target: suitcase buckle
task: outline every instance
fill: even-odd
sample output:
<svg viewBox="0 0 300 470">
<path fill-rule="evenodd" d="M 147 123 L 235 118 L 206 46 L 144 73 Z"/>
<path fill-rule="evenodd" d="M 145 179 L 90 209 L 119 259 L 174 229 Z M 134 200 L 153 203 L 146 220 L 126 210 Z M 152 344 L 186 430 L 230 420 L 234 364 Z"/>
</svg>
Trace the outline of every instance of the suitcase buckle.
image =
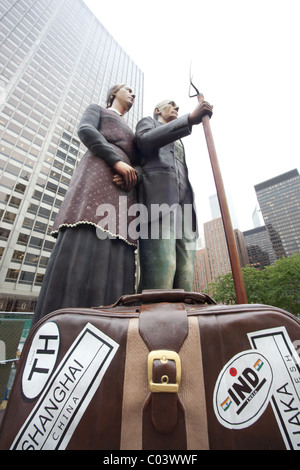
<svg viewBox="0 0 300 470">
<path fill-rule="evenodd" d="M 149 390 L 156 393 L 160 392 L 167 393 L 178 393 L 180 383 L 181 379 L 181 361 L 179 355 L 175 351 L 163 350 L 157 350 L 155 351 L 151 351 L 148 356 L 148 378 Z M 167 364 L 169 360 L 170 361 L 174 361 L 176 368 L 176 383 L 168 383 L 170 378 L 166 374 L 161 376 L 161 383 L 157 382 L 153 382 L 153 368 L 154 360 L 160 360 L 163 364 Z"/>
</svg>

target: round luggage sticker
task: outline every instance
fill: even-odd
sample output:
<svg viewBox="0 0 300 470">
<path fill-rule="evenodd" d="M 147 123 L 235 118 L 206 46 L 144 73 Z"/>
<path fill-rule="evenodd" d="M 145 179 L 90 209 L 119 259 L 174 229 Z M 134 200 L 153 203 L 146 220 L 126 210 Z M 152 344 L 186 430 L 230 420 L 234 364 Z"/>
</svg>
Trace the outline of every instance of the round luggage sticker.
<svg viewBox="0 0 300 470">
<path fill-rule="evenodd" d="M 46 322 L 38 330 L 33 339 L 27 358 L 22 377 L 22 389 L 25 396 L 29 399 L 33 399 L 38 396 L 43 389 L 49 378 L 55 366 L 59 349 L 60 341 L 60 336 L 58 327 L 55 322 Z"/>
<path fill-rule="evenodd" d="M 250 350 L 238 354 L 231 359 L 224 367 L 219 375 L 215 386 L 213 399 L 214 409 L 217 418 L 224 427 L 232 429 L 240 429 L 248 427 L 258 420 L 265 410 L 271 397 L 273 381 L 273 373 L 269 362 L 263 355 L 256 351 Z"/>
</svg>

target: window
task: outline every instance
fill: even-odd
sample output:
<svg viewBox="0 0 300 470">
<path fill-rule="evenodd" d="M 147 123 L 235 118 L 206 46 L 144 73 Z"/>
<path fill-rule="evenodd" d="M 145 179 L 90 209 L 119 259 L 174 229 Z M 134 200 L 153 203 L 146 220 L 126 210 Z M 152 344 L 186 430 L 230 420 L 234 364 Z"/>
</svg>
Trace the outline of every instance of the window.
<svg viewBox="0 0 300 470">
<path fill-rule="evenodd" d="M 12 159 L 22 164 L 23 164 L 24 158 L 24 156 L 21 151 L 20 153 L 17 148 L 14 148 L 11 152 L 11 159 Z"/>
<path fill-rule="evenodd" d="M 9 236 L 10 232 L 10 230 L 8 230 L 5 228 L 0 228 L 0 240 L 7 240 Z"/>
<path fill-rule="evenodd" d="M 69 141 L 71 141 L 71 135 L 70 135 L 65 132 L 63 132 L 62 137 Z"/>
<path fill-rule="evenodd" d="M 50 259 L 44 256 L 41 256 L 39 264 L 40 267 L 44 267 L 44 269 L 47 265 L 49 260 Z"/>
<path fill-rule="evenodd" d="M 22 245 L 26 245 L 28 244 L 29 236 L 30 235 L 22 234 L 22 232 L 19 236 L 17 243 Z"/>
<path fill-rule="evenodd" d="M 38 205 L 32 204 L 31 203 L 28 209 L 28 212 L 34 214 L 36 214 L 38 209 Z"/>
<path fill-rule="evenodd" d="M 22 271 L 19 278 L 19 283 L 22 284 L 32 284 L 34 280 L 34 273 L 25 271 Z"/>
<path fill-rule="evenodd" d="M 59 180 L 61 175 L 59 174 L 61 173 L 58 173 L 52 170 L 50 173 L 50 177 L 55 178 L 53 179 Z"/>
<path fill-rule="evenodd" d="M 32 236 L 29 243 L 29 246 L 41 248 L 43 243 L 43 240 L 39 238 L 35 237 Z"/>
<path fill-rule="evenodd" d="M 63 163 L 57 160 L 55 160 L 53 166 L 54 164 L 54 167 L 61 169 L 63 168 Z"/>
<path fill-rule="evenodd" d="M 55 202 L 54 207 L 56 208 L 60 208 L 60 207 L 62 203 L 62 201 L 58 199 L 56 199 Z"/>
<path fill-rule="evenodd" d="M 7 211 L 4 216 L 3 218 L 3 222 L 4 220 L 5 222 L 13 224 L 14 221 L 16 217 L 16 214 L 12 213 Z"/>
<path fill-rule="evenodd" d="M 61 181 L 63 183 L 67 185 L 69 185 L 71 180 L 71 179 L 65 176 L 62 176 Z"/>
<path fill-rule="evenodd" d="M 19 262 L 17 263 L 22 263 L 24 255 L 24 252 L 16 250 L 15 250 L 12 257 L 12 261 Z"/>
<path fill-rule="evenodd" d="M 55 244 L 55 242 L 47 241 L 45 241 L 44 248 L 45 251 L 52 251 L 53 248 Z"/>
<path fill-rule="evenodd" d="M 32 199 L 35 199 L 40 200 L 42 196 L 42 192 L 37 190 L 35 190 L 35 191 L 32 197 L 34 198 Z"/>
<path fill-rule="evenodd" d="M 74 149 L 71 147 L 70 148 L 70 153 L 72 153 L 72 154 L 77 156 L 78 154 L 78 150 Z"/>
<path fill-rule="evenodd" d="M 34 220 L 27 217 L 24 218 L 23 227 L 31 229 L 33 226 Z"/>
<path fill-rule="evenodd" d="M 46 190 L 47 188 L 48 190 L 56 193 L 57 189 L 57 185 L 53 183 L 48 181 L 46 186 Z"/>
<path fill-rule="evenodd" d="M 43 281 L 44 275 L 45 274 L 42 274 L 38 273 L 36 277 L 35 285 L 37 286 L 41 286 Z"/>
<path fill-rule="evenodd" d="M 14 181 L 9 178 L 5 176 L 2 176 L 1 181 L 1 185 L 9 189 L 12 189 L 14 187 L 15 183 L 15 181 Z"/>
<path fill-rule="evenodd" d="M 21 203 L 21 199 L 20 199 L 16 197 L 12 196 L 9 203 L 10 206 L 18 208 L 19 207 Z"/>
<path fill-rule="evenodd" d="M 39 216 L 44 218 L 49 219 L 51 212 L 51 211 L 42 207 L 40 207 L 38 214 Z"/>
<path fill-rule="evenodd" d="M 65 164 L 64 171 L 64 172 L 69 174 L 71 177 L 73 173 L 73 169 L 70 167 L 66 165 Z"/>
<path fill-rule="evenodd" d="M 47 224 L 45 224 L 41 222 L 37 221 L 35 224 L 34 229 L 35 230 L 41 233 L 45 233 L 47 229 Z"/>
<path fill-rule="evenodd" d="M 11 163 L 8 163 L 5 170 L 9 173 L 15 176 L 18 176 L 19 174 L 20 170 L 19 166 L 17 166 Z"/>
<path fill-rule="evenodd" d="M 24 264 L 35 266 L 36 266 L 38 262 L 39 256 L 35 254 L 27 253 L 24 262 Z"/>
<path fill-rule="evenodd" d="M 70 156 L 67 157 L 67 162 L 73 164 L 71 165 L 75 165 L 76 161 L 75 159 Z"/>
<path fill-rule="evenodd" d="M 5 281 L 12 282 L 16 282 L 18 278 L 19 274 L 20 271 L 15 269 L 8 269 Z"/>
<path fill-rule="evenodd" d="M 48 204 L 53 205 L 54 199 L 54 197 L 46 194 L 44 194 L 42 201 Z"/>
<path fill-rule="evenodd" d="M 67 190 L 63 188 L 62 189 L 59 185 L 57 193 L 62 196 L 65 196 L 67 192 Z"/>
<path fill-rule="evenodd" d="M 18 192 L 24 194 L 25 190 L 26 190 L 26 186 L 23 184 L 19 183 L 17 184 L 16 184 L 15 188 L 14 188 L 16 192 Z"/>
<path fill-rule="evenodd" d="M 57 156 L 58 156 L 65 160 L 67 155 L 66 154 L 66 153 L 59 150 L 57 150 L 57 154 L 56 152 Z"/>
</svg>

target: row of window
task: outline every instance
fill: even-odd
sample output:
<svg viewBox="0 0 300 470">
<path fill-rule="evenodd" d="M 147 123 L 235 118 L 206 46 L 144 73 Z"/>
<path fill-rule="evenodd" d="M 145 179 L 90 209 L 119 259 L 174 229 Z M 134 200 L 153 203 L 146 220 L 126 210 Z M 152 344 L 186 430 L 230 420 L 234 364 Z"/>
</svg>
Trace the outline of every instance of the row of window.
<svg viewBox="0 0 300 470">
<path fill-rule="evenodd" d="M 41 15 L 42 11 L 44 15 L 44 11 L 47 6 L 47 1 L 39 0 L 38 5 L 34 5 L 36 4 L 30 0 L 19 0 L 13 3 L 11 0 L 1 0 L 0 10 L 11 22 L 14 25 L 25 20 L 25 24 L 27 29 L 33 24 L 42 20 Z"/>
<path fill-rule="evenodd" d="M 22 263 L 33 266 L 39 266 L 45 269 L 47 265 L 49 260 L 49 257 L 45 256 L 41 256 L 37 254 L 27 252 L 26 255 L 24 251 L 16 250 L 14 250 L 11 260 L 12 261 L 18 263 Z M 0 259 L 2 259 L 4 253 L 5 247 L 1 246 L 0 247 Z"/>
<path fill-rule="evenodd" d="M 65 196 L 66 192 L 66 189 L 61 187 L 54 183 L 50 181 L 46 182 L 45 178 L 39 178 L 37 182 L 37 186 L 44 188 L 50 192 L 55 193 L 61 196 Z M 20 194 L 24 194 L 26 190 L 27 186 L 21 182 L 16 182 L 8 178 L 2 177 L 1 180 L 1 185 L 15 192 Z M 19 204 L 18 198 L 13 195 L 8 194 L 0 191 L 0 201 L 13 207 Z M 54 199 L 54 197 L 44 193 L 42 200 L 44 202 L 59 208 L 61 204 L 62 199 L 58 198 Z M 40 200 L 41 192 L 36 190 L 33 197 Z M 27 181 L 29 180 L 29 174 L 28 177 L 21 174 L 22 178 Z M 53 200 L 55 204 L 52 204 Z"/>
<path fill-rule="evenodd" d="M 8 269 L 7 274 L 5 280 L 7 282 L 11 282 L 21 284 L 33 285 L 37 286 L 41 286 L 43 281 L 44 276 L 45 275 L 40 273 L 36 273 L 15 269 Z"/>
<path fill-rule="evenodd" d="M 36 254 L 22 252 L 24 251 L 15 250 L 13 253 L 11 260 L 17 263 L 22 263 L 26 265 L 37 266 L 44 268 L 46 268 L 47 264 L 48 264 L 49 258 L 44 256 L 40 256 Z"/>
<path fill-rule="evenodd" d="M 19 137 L 16 141 L 16 137 L 10 131 L 13 120 L 11 120 L 7 128 L 9 130 L 4 130 L 1 137 L 2 144 L 0 148 L 0 154 L 8 157 L 10 156 L 14 159 L 20 162 L 26 162 L 26 156 L 37 159 L 40 154 L 40 150 L 31 145 L 35 134 L 30 134 L 28 140 L 30 144 L 27 143 L 25 135 L 26 129 L 22 126 L 22 135 L 18 134 Z M 50 144 L 48 151 L 51 155 L 57 155 L 64 160 L 67 160 L 71 165 L 75 164 L 79 151 L 80 142 L 74 138 L 70 137 L 68 138 L 72 140 L 68 143 L 64 142 L 64 140 L 55 138 L 51 139 L 57 141 L 59 147 L 65 150 L 63 151 L 58 151 L 57 146 Z M 48 154 L 45 159 L 46 163 L 51 163 L 53 159 Z M 67 152 L 75 157 L 74 159 L 71 155 L 68 159 Z M 46 130 L 43 130 L 43 134 L 47 134 Z M 28 121 L 25 126 L 28 128 Z"/>
<path fill-rule="evenodd" d="M 53 210 L 52 214 L 51 211 L 42 207 L 36 206 L 38 205 L 31 204 L 28 210 L 29 213 L 33 214 L 37 214 L 39 217 L 44 218 L 48 221 L 54 221 L 56 214 Z M 46 233 L 48 228 L 48 224 L 49 223 L 45 224 L 39 221 L 34 222 L 34 220 L 27 217 L 24 219 L 23 228 L 33 228 L 33 230 L 42 233 Z M 0 220 L 8 224 L 14 224 L 17 214 L 9 211 L 5 211 L 2 209 L 0 209 Z"/>
<path fill-rule="evenodd" d="M 33 169 L 35 162 L 32 158 L 28 157 L 25 161 L 23 167 L 19 166 L 16 164 L 12 163 L 13 158 L 6 162 L 0 159 L 0 169 L 5 169 L 1 178 L 1 186 L 12 191 L 16 185 L 16 178 L 20 178 L 28 181 L 31 176 L 31 170 Z M 60 151 L 58 156 L 62 158 L 65 156 L 68 163 L 74 164 L 72 167 L 67 164 L 62 163 L 60 160 L 56 159 L 53 164 L 53 170 L 47 165 L 43 165 L 40 171 L 40 175 L 43 175 L 67 186 L 70 184 L 71 178 L 73 173 L 76 160 Z M 53 182 L 49 180 L 47 186 L 53 193 L 53 188 L 60 194 L 65 195 L 67 189 L 60 188 Z M 46 180 L 41 177 L 38 181 L 37 185 L 45 186 Z M 1 148 L 0 153 L 1 155 Z"/>
<path fill-rule="evenodd" d="M 24 246 L 28 246 L 33 248 L 37 248 L 41 250 L 51 252 L 54 246 L 55 242 L 55 241 L 46 240 L 39 238 L 35 236 L 31 236 L 27 234 L 21 233 L 18 238 L 17 243 L 18 244 Z M 11 231 L 6 228 L 2 227 L 0 227 L 0 240 L 7 241 L 10 235 Z"/>
</svg>

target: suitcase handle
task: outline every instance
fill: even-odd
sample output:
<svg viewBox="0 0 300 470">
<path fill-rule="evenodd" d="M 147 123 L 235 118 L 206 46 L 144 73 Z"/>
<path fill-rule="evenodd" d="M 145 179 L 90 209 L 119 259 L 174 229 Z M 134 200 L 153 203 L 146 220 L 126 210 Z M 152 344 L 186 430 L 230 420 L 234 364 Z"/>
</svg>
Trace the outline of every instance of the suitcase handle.
<svg viewBox="0 0 300 470">
<path fill-rule="evenodd" d="M 123 305 L 129 305 L 135 303 L 144 303 L 174 302 L 199 303 L 204 304 L 217 305 L 216 301 L 206 294 L 199 293 L 195 292 L 185 292 L 184 290 L 178 289 L 170 290 L 159 289 L 155 290 L 144 290 L 139 294 L 125 295 L 120 297 L 118 301 L 112 307 Z"/>
</svg>

